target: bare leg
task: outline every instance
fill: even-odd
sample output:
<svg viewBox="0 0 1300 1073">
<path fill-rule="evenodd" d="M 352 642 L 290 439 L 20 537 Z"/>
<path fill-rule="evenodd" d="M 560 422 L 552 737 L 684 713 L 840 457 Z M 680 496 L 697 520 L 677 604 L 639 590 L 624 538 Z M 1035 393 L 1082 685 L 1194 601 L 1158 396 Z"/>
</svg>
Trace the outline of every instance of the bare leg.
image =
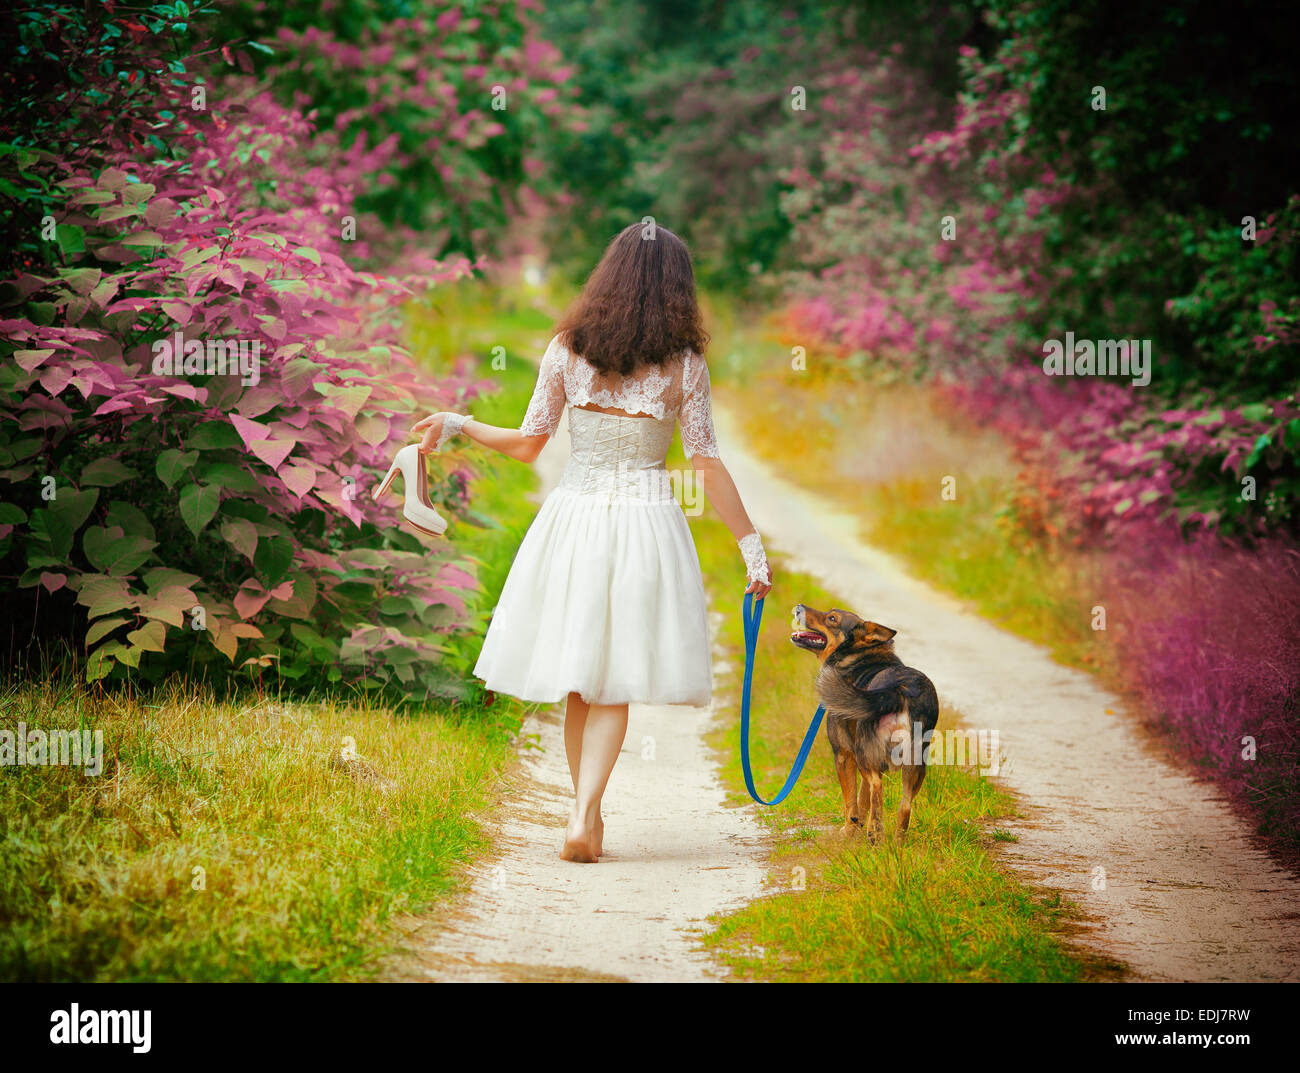
<svg viewBox="0 0 1300 1073">
<path fill-rule="evenodd" d="M 628 719 L 627 704 L 613 705 L 590 704 L 582 737 L 574 804 L 561 857 L 590 864 L 596 860 L 592 836 L 599 814 L 601 799 L 625 738 Z"/>
<path fill-rule="evenodd" d="M 589 709 L 588 703 L 576 692 L 570 692 L 567 698 L 564 731 L 565 748 L 572 782 L 576 796 L 582 751 L 582 742 Z M 603 822 L 598 803 L 596 820 L 593 826 L 591 844 L 594 855 L 598 857 L 602 855 L 603 847 Z"/>
</svg>

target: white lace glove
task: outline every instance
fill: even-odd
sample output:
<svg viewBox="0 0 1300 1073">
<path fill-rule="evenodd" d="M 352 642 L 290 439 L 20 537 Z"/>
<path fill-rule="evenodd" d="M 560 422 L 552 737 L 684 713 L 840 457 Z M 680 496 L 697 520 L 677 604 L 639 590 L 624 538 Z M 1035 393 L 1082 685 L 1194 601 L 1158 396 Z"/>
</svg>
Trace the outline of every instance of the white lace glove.
<svg viewBox="0 0 1300 1073">
<path fill-rule="evenodd" d="M 468 415 L 464 415 L 453 413 L 447 413 L 444 418 L 440 433 L 433 450 L 437 453 L 449 439 L 461 433 L 465 424 L 472 418 Z"/>
<path fill-rule="evenodd" d="M 746 566 L 747 582 L 752 583 L 756 581 L 766 584 L 771 584 L 771 573 L 761 539 L 756 530 L 737 541 Z"/>
</svg>

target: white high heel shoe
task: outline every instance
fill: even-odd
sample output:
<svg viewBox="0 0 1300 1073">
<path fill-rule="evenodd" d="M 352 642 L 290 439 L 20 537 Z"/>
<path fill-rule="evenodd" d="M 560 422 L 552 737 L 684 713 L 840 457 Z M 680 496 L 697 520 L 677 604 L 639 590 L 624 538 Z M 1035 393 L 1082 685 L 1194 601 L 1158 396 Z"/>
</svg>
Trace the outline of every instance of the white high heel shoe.
<svg viewBox="0 0 1300 1073">
<path fill-rule="evenodd" d="M 429 500 L 427 489 L 427 472 L 417 444 L 411 444 L 398 451 L 388 472 L 372 494 L 372 498 L 377 502 L 381 501 L 389 492 L 398 472 L 402 474 L 404 482 L 404 494 L 403 517 L 412 527 L 429 536 L 441 536 L 449 525 L 435 510 Z"/>
</svg>

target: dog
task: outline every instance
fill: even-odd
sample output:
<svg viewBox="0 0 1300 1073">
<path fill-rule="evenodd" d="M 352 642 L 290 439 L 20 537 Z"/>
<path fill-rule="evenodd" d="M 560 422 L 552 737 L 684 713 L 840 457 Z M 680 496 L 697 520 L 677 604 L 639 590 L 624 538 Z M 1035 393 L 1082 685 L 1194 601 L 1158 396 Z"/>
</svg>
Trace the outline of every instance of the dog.
<svg viewBox="0 0 1300 1073">
<path fill-rule="evenodd" d="M 873 843 L 882 833 L 883 797 L 882 774 L 893 769 L 901 772 L 903 794 L 898 813 L 897 836 L 902 842 L 909 826 L 913 800 L 925 779 L 928 736 L 938 722 L 938 695 L 930 679 L 918 670 L 905 666 L 895 653 L 893 641 L 896 631 L 837 608 L 823 613 L 799 603 L 794 609 L 793 644 L 816 654 L 821 666 L 814 685 L 825 710 L 825 724 L 844 800 L 844 833 L 865 830 Z"/>
</svg>

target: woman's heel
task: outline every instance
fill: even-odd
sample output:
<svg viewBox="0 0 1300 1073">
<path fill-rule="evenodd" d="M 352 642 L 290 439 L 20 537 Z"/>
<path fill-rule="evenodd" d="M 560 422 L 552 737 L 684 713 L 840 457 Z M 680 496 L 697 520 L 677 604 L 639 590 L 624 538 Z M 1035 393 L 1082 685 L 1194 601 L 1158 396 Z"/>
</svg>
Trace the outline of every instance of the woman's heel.
<svg viewBox="0 0 1300 1073">
<path fill-rule="evenodd" d="M 598 863 L 598 858 L 593 851 L 589 842 L 580 840 L 566 840 L 560 854 L 561 859 L 577 863 Z"/>
</svg>

